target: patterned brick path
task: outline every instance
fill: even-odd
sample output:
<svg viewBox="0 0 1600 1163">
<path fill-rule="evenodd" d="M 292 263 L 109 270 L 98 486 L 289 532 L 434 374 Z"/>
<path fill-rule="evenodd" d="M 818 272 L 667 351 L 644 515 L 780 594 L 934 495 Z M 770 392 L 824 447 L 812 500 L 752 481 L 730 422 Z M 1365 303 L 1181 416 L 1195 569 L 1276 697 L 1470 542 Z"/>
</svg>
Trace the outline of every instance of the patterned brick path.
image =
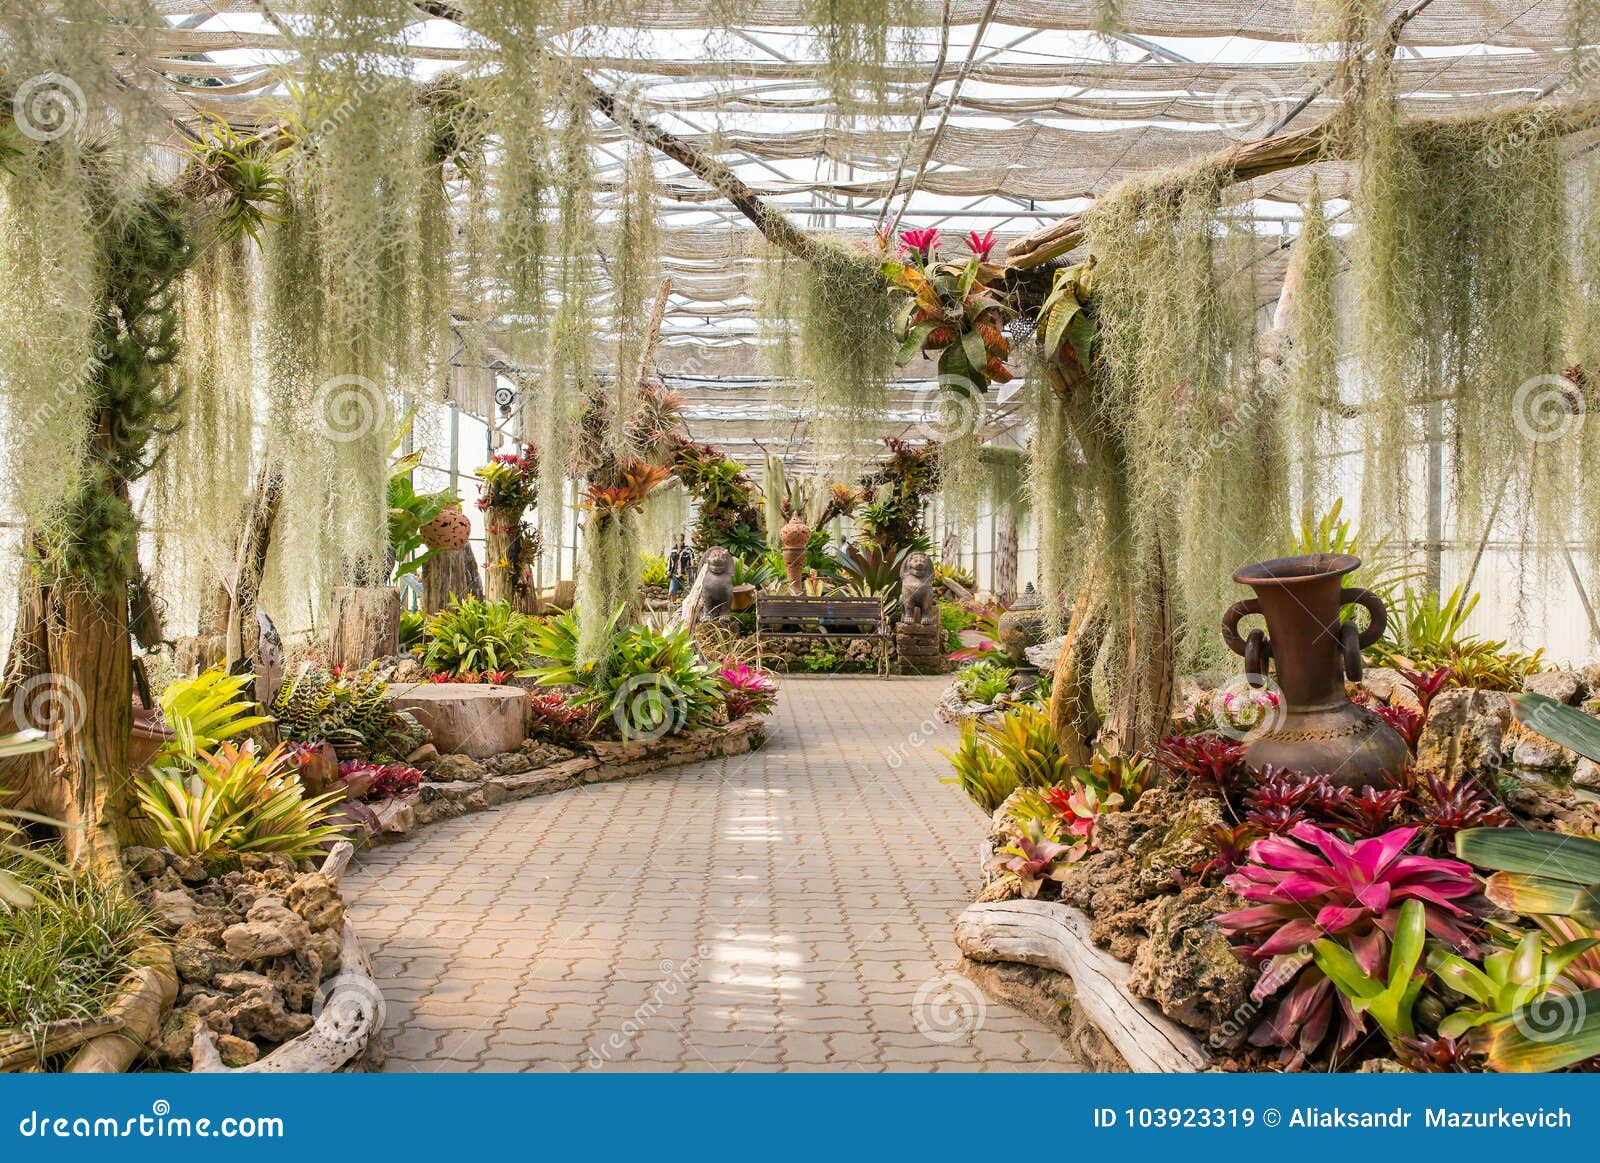
<svg viewBox="0 0 1600 1163">
<path fill-rule="evenodd" d="M 413 839 L 364 854 L 347 876 L 346 893 L 386 998 L 390 1070 L 1075 1070 L 1058 1038 L 1033 1020 L 990 1002 L 954 970 L 953 918 L 974 894 L 982 816 L 957 789 L 937 782 L 949 770 L 933 747 L 948 743 L 954 731 L 928 719 L 941 679 L 799 678 L 786 684 L 763 751 L 537 798 L 432 826 Z"/>
</svg>

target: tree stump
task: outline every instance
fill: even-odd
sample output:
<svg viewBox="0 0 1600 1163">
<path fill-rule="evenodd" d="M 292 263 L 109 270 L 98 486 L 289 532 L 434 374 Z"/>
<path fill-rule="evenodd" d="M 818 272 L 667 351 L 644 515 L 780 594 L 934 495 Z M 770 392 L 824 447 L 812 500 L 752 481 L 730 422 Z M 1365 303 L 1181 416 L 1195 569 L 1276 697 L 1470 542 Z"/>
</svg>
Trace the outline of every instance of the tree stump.
<svg viewBox="0 0 1600 1163">
<path fill-rule="evenodd" d="M 429 732 L 437 751 L 483 758 L 518 750 L 527 736 L 531 707 L 527 692 L 515 686 L 457 683 L 438 684 L 425 683 L 392 687 L 394 710 L 410 712 Z"/>
<path fill-rule="evenodd" d="M 943 673 L 946 667 L 944 646 L 945 632 L 943 627 L 938 625 L 920 625 L 902 622 L 895 627 L 896 657 L 900 672 L 914 674 L 934 674 Z"/>
<path fill-rule="evenodd" d="M 484 587 L 473 549 L 469 545 L 459 549 L 436 551 L 422 568 L 422 608 L 424 613 L 433 614 L 447 607 L 454 598 L 484 597 Z"/>
<path fill-rule="evenodd" d="M 330 604 L 328 657 L 331 665 L 362 666 L 369 662 L 399 653 L 399 623 L 401 611 L 401 598 L 398 589 L 391 587 L 337 587 L 333 590 Z"/>
</svg>

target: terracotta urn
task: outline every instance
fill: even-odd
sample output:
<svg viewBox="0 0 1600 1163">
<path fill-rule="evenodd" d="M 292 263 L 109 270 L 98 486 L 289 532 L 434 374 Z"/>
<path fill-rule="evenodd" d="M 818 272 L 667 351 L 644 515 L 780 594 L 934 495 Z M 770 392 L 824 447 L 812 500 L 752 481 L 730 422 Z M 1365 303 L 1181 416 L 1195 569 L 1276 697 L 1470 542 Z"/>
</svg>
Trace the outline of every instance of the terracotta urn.
<svg viewBox="0 0 1600 1163">
<path fill-rule="evenodd" d="M 432 549 L 460 550 L 467 545 L 470 535 L 470 522 L 458 505 L 448 505 L 436 517 L 421 528 L 420 533 L 425 545 Z"/>
<path fill-rule="evenodd" d="M 1362 673 L 1361 651 L 1378 640 L 1386 629 L 1387 611 L 1381 599 L 1369 590 L 1342 586 L 1343 578 L 1360 566 L 1360 559 L 1351 555 L 1319 554 L 1258 562 L 1236 571 L 1234 580 L 1255 590 L 1256 597 L 1235 603 L 1222 617 L 1222 634 L 1229 647 L 1244 658 L 1248 682 L 1258 686 L 1275 679 L 1279 704 L 1254 737 L 1247 736 L 1245 762 L 1256 773 L 1268 768 L 1324 774 L 1335 784 L 1356 788 L 1382 785 L 1387 774 L 1398 773 L 1410 759 L 1406 743 L 1381 717 L 1349 700 L 1344 681 L 1358 681 Z M 1364 632 L 1354 622 L 1341 620 L 1342 606 L 1361 604 L 1372 616 Z M 1267 628 L 1255 628 L 1242 638 L 1238 626 L 1243 617 L 1260 614 Z"/>
<path fill-rule="evenodd" d="M 780 548 L 791 594 L 803 594 L 804 582 L 804 573 L 812 529 L 797 516 L 791 518 L 781 529 L 779 535 Z"/>
<path fill-rule="evenodd" d="M 128 746 L 129 769 L 136 772 L 144 770 L 162 747 L 176 738 L 175 732 L 164 723 L 160 707 L 144 707 L 135 702 Z"/>
</svg>

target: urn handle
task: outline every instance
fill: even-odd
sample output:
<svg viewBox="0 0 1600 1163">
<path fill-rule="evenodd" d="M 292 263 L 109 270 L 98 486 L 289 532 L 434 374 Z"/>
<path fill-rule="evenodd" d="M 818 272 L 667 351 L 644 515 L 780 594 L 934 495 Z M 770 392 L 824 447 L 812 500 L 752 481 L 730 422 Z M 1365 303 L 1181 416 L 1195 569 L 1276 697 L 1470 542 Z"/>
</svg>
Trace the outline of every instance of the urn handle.
<svg viewBox="0 0 1600 1163">
<path fill-rule="evenodd" d="M 1271 646 L 1263 631 L 1258 629 L 1251 632 L 1248 643 L 1238 632 L 1238 624 L 1245 616 L 1262 614 L 1259 599 L 1243 599 L 1229 607 L 1222 619 L 1222 635 L 1226 644 L 1235 653 L 1245 658 L 1248 666 L 1264 666 L 1267 659 L 1271 657 Z"/>
<path fill-rule="evenodd" d="M 1354 622 L 1344 622 L 1339 629 L 1343 666 L 1347 680 L 1360 682 L 1363 672 L 1361 651 L 1377 643 L 1387 628 L 1387 609 L 1381 598 L 1368 589 L 1346 587 L 1340 591 L 1340 605 L 1359 604 L 1370 613 L 1369 626 L 1360 632 Z"/>
</svg>

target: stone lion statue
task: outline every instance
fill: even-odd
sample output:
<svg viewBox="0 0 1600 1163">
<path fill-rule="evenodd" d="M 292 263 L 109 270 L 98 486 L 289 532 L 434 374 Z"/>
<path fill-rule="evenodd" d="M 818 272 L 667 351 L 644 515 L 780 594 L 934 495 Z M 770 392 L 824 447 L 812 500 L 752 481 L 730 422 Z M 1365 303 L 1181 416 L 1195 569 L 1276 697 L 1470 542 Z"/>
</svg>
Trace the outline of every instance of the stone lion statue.
<svg viewBox="0 0 1600 1163">
<path fill-rule="evenodd" d="M 700 606 L 703 615 L 710 618 L 724 617 L 730 613 L 733 591 L 733 574 L 734 564 L 732 556 L 724 547 L 713 547 L 706 552 L 704 559 Z"/>
<path fill-rule="evenodd" d="M 915 551 L 907 555 L 901 570 L 901 622 L 916 625 L 929 625 L 937 622 L 937 609 L 933 591 L 933 566 L 927 554 L 920 551 Z"/>
</svg>

